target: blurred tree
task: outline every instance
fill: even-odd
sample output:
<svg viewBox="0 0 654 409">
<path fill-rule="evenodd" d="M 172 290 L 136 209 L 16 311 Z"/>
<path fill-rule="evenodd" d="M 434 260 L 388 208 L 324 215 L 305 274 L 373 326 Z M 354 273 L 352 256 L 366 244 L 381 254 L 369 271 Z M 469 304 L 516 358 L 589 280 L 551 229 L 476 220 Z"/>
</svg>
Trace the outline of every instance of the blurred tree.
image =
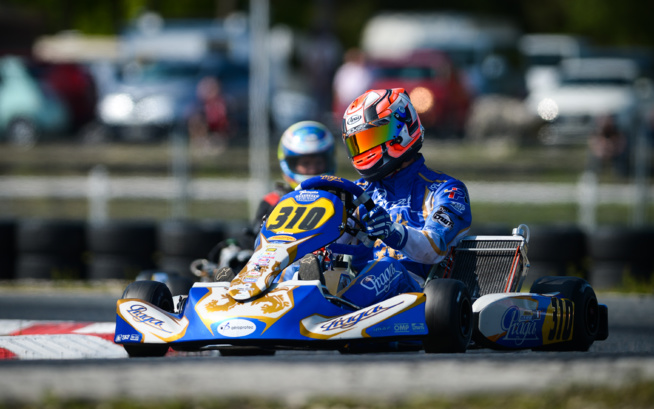
<svg viewBox="0 0 654 409">
<path fill-rule="evenodd" d="M 449 10 L 507 16 L 513 18 L 525 32 L 566 32 L 585 35 L 607 45 L 635 44 L 654 46 L 654 25 L 650 23 L 648 9 L 642 0 L 555 0 L 545 1 L 511 0 L 492 2 L 485 0 L 415 0 L 411 2 L 398 2 L 394 0 L 332 0 L 328 2 L 333 10 L 333 17 L 327 17 L 319 12 L 324 7 L 323 0 L 271 0 L 271 15 L 273 23 L 282 23 L 299 29 L 308 30 L 315 22 L 316 18 L 329 18 L 343 46 L 348 47 L 358 44 L 361 30 L 366 20 L 379 10 Z M 88 34 L 115 34 L 126 21 L 132 19 L 145 9 L 158 12 L 165 18 L 204 18 L 224 15 L 231 10 L 248 10 L 249 0 L 97 0 L 90 2 L 71 0 L 5 0 L 0 3 L 40 13 L 47 22 L 47 31 L 51 33 L 69 29 L 75 29 Z"/>
</svg>

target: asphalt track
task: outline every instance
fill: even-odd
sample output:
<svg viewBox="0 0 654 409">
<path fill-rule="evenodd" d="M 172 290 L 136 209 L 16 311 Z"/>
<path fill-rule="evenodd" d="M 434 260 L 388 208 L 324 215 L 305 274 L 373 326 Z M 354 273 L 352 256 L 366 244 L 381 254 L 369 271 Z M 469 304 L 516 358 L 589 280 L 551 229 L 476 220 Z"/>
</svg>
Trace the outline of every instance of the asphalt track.
<svg viewBox="0 0 654 409">
<path fill-rule="evenodd" d="M 41 349 L 37 355 L 0 360 L 0 402 L 23 401 L 41 401 L 46 397 L 74 398 L 100 400 L 120 398 L 153 400 L 173 398 L 184 399 L 222 399 L 229 396 L 265 397 L 279 399 L 292 406 L 318 396 L 337 396 L 384 400 L 423 396 L 447 396 L 486 392 L 526 392 L 587 385 L 618 386 L 641 380 L 654 381 L 654 295 L 634 296 L 599 294 L 599 301 L 609 306 L 610 335 L 606 341 L 594 343 L 589 352 L 540 352 L 528 351 L 504 352 L 481 349 L 455 355 L 428 355 L 421 352 L 345 355 L 334 352 L 283 351 L 267 357 L 224 357 L 214 350 L 197 354 L 173 354 L 157 359 L 128 359 L 122 350 L 110 341 L 117 295 L 113 293 L 87 294 L 56 292 L 0 290 L 0 335 L 0 346 L 22 339 L 29 340 L 24 348 Z M 40 330 L 54 332 L 53 327 L 64 333 L 37 334 Z M 76 351 L 86 351 L 84 357 L 71 358 Z"/>
</svg>

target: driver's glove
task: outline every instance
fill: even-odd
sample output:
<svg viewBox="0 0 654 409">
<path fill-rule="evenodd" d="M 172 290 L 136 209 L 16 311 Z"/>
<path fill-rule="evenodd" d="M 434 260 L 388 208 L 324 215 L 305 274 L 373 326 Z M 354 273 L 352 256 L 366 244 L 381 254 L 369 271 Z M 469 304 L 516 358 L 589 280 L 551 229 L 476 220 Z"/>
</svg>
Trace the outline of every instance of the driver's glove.
<svg viewBox="0 0 654 409">
<path fill-rule="evenodd" d="M 365 215 L 362 219 L 366 226 L 367 234 L 372 237 L 381 239 L 387 246 L 400 251 L 406 244 L 408 236 L 406 227 L 398 223 L 392 222 L 390 216 L 386 210 L 380 206 L 376 206 L 375 208 Z"/>
</svg>

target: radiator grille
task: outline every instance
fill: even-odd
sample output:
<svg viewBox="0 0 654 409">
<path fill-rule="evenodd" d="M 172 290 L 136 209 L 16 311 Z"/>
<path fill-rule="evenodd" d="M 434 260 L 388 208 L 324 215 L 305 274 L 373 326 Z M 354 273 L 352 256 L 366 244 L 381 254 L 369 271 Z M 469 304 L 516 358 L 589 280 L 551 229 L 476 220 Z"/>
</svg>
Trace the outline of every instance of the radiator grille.
<svg viewBox="0 0 654 409">
<path fill-rule="evenodd" d="M 483 236 L 470 239 L 464 238 L 459 244 L 454 251 L 452 268 L 449 277 L 463 281 L 467 285 L 474 297 L 480 296 L 491 293 L 513 292 L 519 290 L 526 271 L 524 267 L 524 240 L 515 236 L 510 236 L 506 238 L 496 237 L 484 240 Z"/>
</svg>

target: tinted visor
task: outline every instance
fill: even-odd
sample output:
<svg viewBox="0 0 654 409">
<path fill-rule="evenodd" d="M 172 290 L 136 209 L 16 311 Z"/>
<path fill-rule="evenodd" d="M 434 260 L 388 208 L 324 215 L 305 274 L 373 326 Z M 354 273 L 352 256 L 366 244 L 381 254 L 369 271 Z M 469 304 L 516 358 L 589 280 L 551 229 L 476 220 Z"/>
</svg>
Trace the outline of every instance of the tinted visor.
<svg viewBox="0 0 654 409">
<path fill-rule="evenodd" d="M 406 124 L 392 116 L 387 124 L 370 128 L 349 136 L 345 140 L 345 144 L 349 157 L 352 158 L 358 155 L 384 143 L 393 140 L 402 134 Z"/>
<path fill-rule="evenodd" d="M 330 155 L 325 152 L 323 153 L 292 156 L 287 156 L 286 161 L 291 171 L 294 173 L 302 175 L 316 175 L 328 172 L 330 165 Z"/>
</svg>

